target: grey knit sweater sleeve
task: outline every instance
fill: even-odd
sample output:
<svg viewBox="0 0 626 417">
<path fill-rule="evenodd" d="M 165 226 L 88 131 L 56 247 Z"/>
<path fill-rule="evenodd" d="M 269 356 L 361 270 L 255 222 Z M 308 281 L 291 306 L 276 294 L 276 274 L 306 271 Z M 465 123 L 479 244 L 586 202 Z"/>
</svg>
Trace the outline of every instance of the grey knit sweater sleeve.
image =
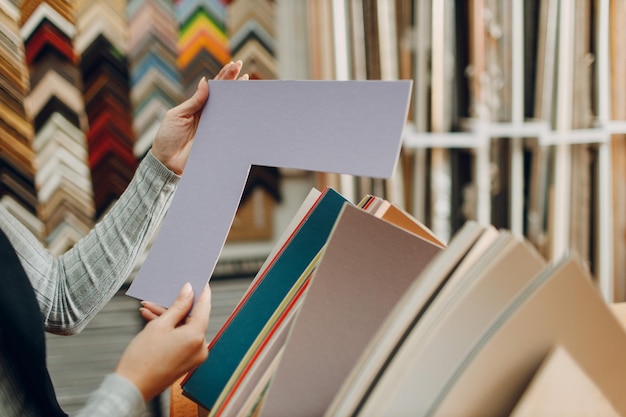
<svg viewBox="0 0 626 417">
<path fill-rule="evenodd" d="M 95 227 L 71 249 L 59 257 L 55 257 L 21 224 L 4 209 L 0 209 L 0 225 L 15 248 L 34 289 L 43 315 L 46 330 L 51 333 L 68 335 L 78 333 L 111 298 L 129 276 L 166 212 L 180 177 L 171 172 L 149 153 L 142 161 L 129 185 L 118 201 Z"/>
<path fill-rule="evenodd" d="M 147 408 L 142 396 L 137 388 L 128 380 L 116 374 L 109 374 L 105 378 L 98 390 L 91 395 L 86 405 L 73 417 L 138 417 L 146 414 Z"/>
<path fill-rule="evenodd" d="M 45 328 L 48 332 L 67 335 L 78 333 L 112 297 L 129 276 L 153 235 L 164 217 L 180 178 L 159 162 L 152 154 L 148 153 L 138 167 L 134 176 L 126 190 L 117 202 L 92 231 L 67 252 L 59 257 L 54 256 L 18 221 L 5 209 L 0 206 L 0 226 L 7 235 L 14 247 L 35 291 L 44 319 Z M 141 394 L 130 382 L 112 373 L 106 377 L 101 386 L 91 397 L 85 409 L 80 412 L 79 416 L 140 416 L 145 407 Z M 0 377 L 0 392 L 11 392 L 10 381 Z M 15 410 L 6 410 L 8 416 Z"/>
</svg>

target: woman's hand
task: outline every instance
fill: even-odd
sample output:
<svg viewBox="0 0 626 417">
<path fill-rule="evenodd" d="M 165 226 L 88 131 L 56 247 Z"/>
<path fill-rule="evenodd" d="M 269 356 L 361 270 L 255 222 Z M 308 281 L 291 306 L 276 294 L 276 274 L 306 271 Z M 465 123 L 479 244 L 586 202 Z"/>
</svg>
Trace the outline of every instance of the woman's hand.
<svg viewBox="0 0 626 417">
<path fill-rule="evenodd" d="M 140 312 L 143 318 L 148 322 L 162 315 L 167 309 L 157 304 L 150 302 L 145 301 L 141 302 L 142 306 L 140 309 Z"/>
<path fill-rule="evenodd" d="M 155 157 L 176 174 L 181 175 L 186 164 L 197 129 L 201 114 L 209 95 L 209 86 L 207 80 L 203 77 L 200 81 L 194 95 L 182 103 L 166 112 L 154 140 L 151 151 Z M 215 77 L 214 80 L 232 80 L 237 79 L 243 65 L 241 61 L 226 64 Z M 246 74 L 238 79 L 243 80 L 248 79 L 248 75 Z"/>
<path fill-rule="evenodd" d="M 119 375 L 131 381 L 139 390 L 147 401 L 155 397 L 186 373 L 201 364 L 209 354 L 205 338 L 208 325 L 211 305 L 211 292 L 208 284 L 193 306 L 194 298 L 190 283 L 185 285 L 169 309 L 158 308 L 154 314 L 143 330 L 135 336 L 124 352 L 115 371 Z"/>
</svg>

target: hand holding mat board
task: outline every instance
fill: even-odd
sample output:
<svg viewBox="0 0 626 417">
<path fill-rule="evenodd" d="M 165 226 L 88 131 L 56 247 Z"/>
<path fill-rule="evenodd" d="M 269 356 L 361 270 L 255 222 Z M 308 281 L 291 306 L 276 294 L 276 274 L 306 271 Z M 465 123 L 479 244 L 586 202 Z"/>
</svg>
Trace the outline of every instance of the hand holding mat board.
<svg viewBox="0 0 626 417">
<path fill-rule="evenodd" d="M 398 158 L 409 105 L 412 81 L 267 81 L 256 80 L 247 82 L 211 81 L 209 98 L 204 110 L 184 175 L 161 228 L 145 261 L 127 292 L 129 296 L 169 306 L 184 283 L 189 281 L 197 294 L 206 285 L 215 267 L 235 214 L 251 165 L 271 166 L 384 178 L 392 177 Z"/>
</svg>

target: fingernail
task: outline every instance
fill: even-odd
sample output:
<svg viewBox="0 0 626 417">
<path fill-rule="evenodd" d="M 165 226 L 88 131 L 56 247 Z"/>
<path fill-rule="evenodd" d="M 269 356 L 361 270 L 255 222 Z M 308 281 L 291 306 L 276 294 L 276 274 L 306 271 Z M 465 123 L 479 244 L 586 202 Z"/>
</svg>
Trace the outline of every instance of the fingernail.
<svg viewBox="0 0 626 417">
<path fill-rule="evenodd" d="M 192 287 L 190 283 L 188 282 L 184 284 L 181 291 L 181 295 L 186 298 L 190 297 L 192 294 Z"/>
<path fill-rule="evenodd" d="M 143 307 L 144 305 L 145 307 L 146 303 L 145 301 L 141 301 L 140 303 Z"/>
</svg>

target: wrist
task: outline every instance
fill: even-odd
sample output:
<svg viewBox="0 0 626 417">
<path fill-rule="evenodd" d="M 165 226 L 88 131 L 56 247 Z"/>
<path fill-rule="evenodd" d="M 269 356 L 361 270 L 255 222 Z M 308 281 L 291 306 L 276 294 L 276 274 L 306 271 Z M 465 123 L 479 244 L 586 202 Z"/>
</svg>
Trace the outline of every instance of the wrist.
<svg viewBox="0 0 626 417">
<path fill-rule="evenodd" d="M 171 168 L 157 156 L 157 154 L 151 149 L 146 155 L 144 159 L 146 163 L 150 166 L 150 169 L 156 171 L 157 175 L 161 176 L 165 178 L 173 178 L 180 179 L 181 175 Z"/>
<path fill-rule="evenodd" d="M 93 393 L 90 401 L 95 401 L 97 404 L 100 397 L 105 397 L 107 402 L 113 406 L 120 415 L 127 415 L 131 409 L 130 415 L 144 415 L 146 408 L 146 401 L 141 392 L 134 383 L 127 378 L 116 373 L 106 375 L 99 389 Z"/>
<path fill-rule="evenodd" d="M 159 392 L 154 392 L 155 390 L 150 388 L 150 384 L 141 377 L 137 377 L 136 373 L 125 372 L 123 369 L 118 369 L 115 370 L 114 374 L 118 377 L 127 381 L 137 390 L 142 397 L 145 402 L 148 402 L 159 394 Z"/>
</svg>

